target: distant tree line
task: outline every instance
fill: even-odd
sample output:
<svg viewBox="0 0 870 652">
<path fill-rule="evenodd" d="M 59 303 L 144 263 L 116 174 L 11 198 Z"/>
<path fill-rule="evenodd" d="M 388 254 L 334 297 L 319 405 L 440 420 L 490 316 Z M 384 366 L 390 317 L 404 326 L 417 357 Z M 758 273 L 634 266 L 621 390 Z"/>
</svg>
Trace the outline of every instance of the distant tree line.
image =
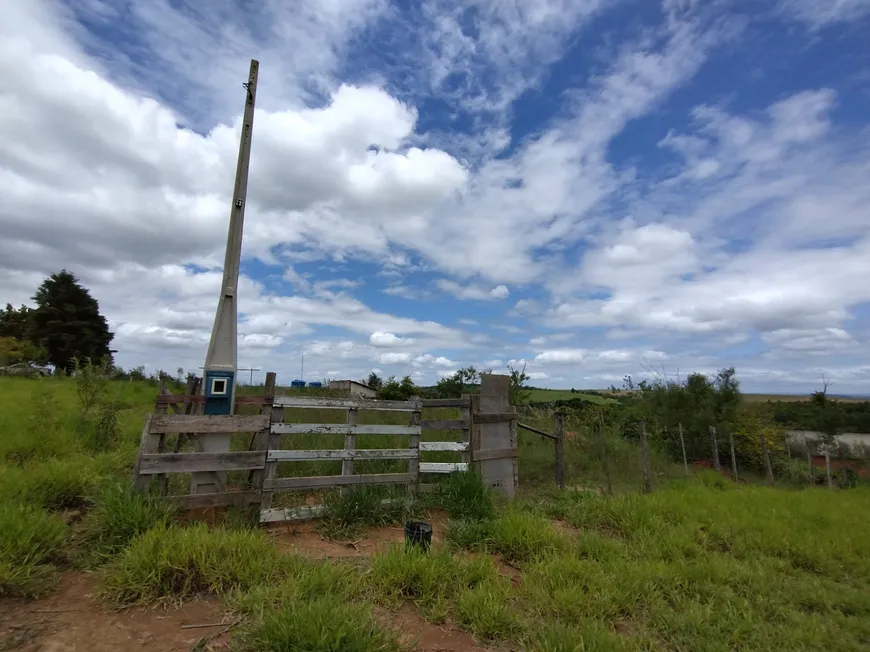
<svg viewBox="0 0 870 652">
<path fill-rule="evenodd" d="M 107 320 L 100 312 L 98 303 L 70 271 L 63 270 L 45 279 L 32 298 L 36 305 L 33 309 L 23 305 L 16 310 L 10 303 L 0 314 L 0 365 L 27 363 L 39 365 L 51 364 L 60 372 L 71 374 L 77 360 L 93 362 L 95 364 L 112 363 L 114 351 L 109 347 L 115 335 L 109 329 Z"/>
</svg>

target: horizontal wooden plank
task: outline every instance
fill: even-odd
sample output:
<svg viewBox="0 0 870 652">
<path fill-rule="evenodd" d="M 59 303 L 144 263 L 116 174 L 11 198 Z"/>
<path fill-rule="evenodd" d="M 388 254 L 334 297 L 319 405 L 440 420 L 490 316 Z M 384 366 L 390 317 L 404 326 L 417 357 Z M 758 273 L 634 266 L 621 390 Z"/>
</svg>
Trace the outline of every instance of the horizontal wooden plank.
<svg viewBox="0 0 870 652">
<path fill-rule="evenodd" d="M 469 447 L 468 442 L 421 442 L 419 447 L 421 452 L 442 451 L 450 451 L 463 452 L 468 451 Z"/>
<path fill-rule="evenodd" d="M 192 396 L 186 395 L 165 394 L 157 396 L 155 403 L 160 406 L 173 404 L 184 405 L 189 403 L 194 404 L 201 404 L 205 403 L 205 396 L 201 395 L 196 395 Z M 271 404 L 273 398 L 264 396 L 236 396 L 236 404 L 258 405 Z"/>
<path fill-rule="evenodd" d="M 155 415 L 152 420 L 150 430 L 151 434 L 175 434 L 179 433 L 202 434 L 211 434 L 258 432 L 269 426 L 269 415 Z"/>
<path fill-rule="evenodd" d="M 162 499 L 172 503 L 183 509 L 190 509 L 214 507 L 229 506 L 242 506 L 250 504 L 260 503 L 263 495 L 259 492 L 246 492 L 237 491 L 233 492 L 211 493 L 181 496 L 167 496 Z"/>
<path fill-rule="evenodd" d="M 422 409 L 420 401 L 388 401 L 356 399 L 321 398 L 286 396 L 275 396 L 273 405 L 277 406 L 299 408 L 328 409 L 347 409 L 401 411 L 414 412 Z"/>
<path fill-rule="evenodd" d="M 271 425 L 271 433 L 276 434 L 319 434 L 328 435 L 332 434 L 345 435 L 349 434 L 362 435 L 406 435 L 421 434 L 421 426 L 379 425 L 363 425 L 304 423 L 276 423 Z"/>
<path fill-rule="evenodd" d="M 260 523 L 276 523 L 290 521 L 296 521 L 310 519 L 318 517 L 322 515 L 325 509 L 323 505 L 313 505 L 291 508 L 277 508 L 265 509 L 261 511 Z M 385 499 L 381 501 L 381 505 L 389 505 L 397 502 L 401 502 L 404 499 Z"/>
<path fill-rule="evenodd" d="M 344 460 L 381 459 L 416 459 L 419 455 L 419 451 L 412 449 L 365 449 L 361 450 L 268 450 L 267 462 L 289 461 Z"/>
<path fill-rule="evenodd" d="M 266 451 L 243 451 L 239 452 L 207 452 L 156 454 L 146 454 L 141 456 L 140 474 L 145 475 L 164 473 L 188 473 L 210 471 L 223 471 L 264 469 L 266 459 Z"/>
<path fill-rule="evenodd" d="M 521 422 L 517 422 L 518 427 L 534 433 L 554 440 L 559 439 L 556 435 L 549 433 L 537 428 L 528 425 Z"/>
<path fill-rule="evenodd" d="M 490 424 L 514 421 L 518 418 L 516 413 L 481 413 L 479 414 L 474 414 L 473 417 L 474 422 L 480 424 Z"/>
<path fill-rule="evenodd" d="M 420 423 L 423 430 L 456 430 L 467 429 L 469 425 L 467 419 L 452 419 L 448 420 L 425 420 Z"/>
<path fill-rule="evenodd" d="M 448 399 L 424 399 L 421 405 L 425 408 L 436 408 L 459 407 L 468 407 L 470 404 L 470 398 L 450 398 Z"/>
<path fill-rule="evenodd" d="M 474 461 L 479 461 L 499 459 L 513 458 L 517 457 L 517 448 L 503 448 L 501 449 L 494 449 L 478 450 L 473 452 L 473 457 Z"/>
<path fill-rule="evenodd" d="M 413 475 L 406 473 L 397 473 L 393 474 L 364 474 L 343 476 L 339 475 L 323 476 L 315 476 L 284 478 L 278 478 L 273 481 L 266 483 L 265 490 L 285 490 L 359 485 L 394 484 L 407 484 L 413 482 Z"/>
<path fill-rule="evenodd" d="M 448 473 L 466 471 L 468 466 L 467 463 L 437 463 L 421 462 L 419 465 L 419 471 L 422 473 Z"/>
</svg>

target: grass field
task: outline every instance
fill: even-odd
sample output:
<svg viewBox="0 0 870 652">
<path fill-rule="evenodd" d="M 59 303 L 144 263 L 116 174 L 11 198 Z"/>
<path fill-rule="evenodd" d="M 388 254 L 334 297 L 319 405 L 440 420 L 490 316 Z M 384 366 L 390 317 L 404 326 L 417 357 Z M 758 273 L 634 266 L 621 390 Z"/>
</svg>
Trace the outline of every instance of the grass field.
<svg viewBox="0 0 870 652">
<path fill-rule="evenodd" d="M 472 474 L 456 477 L 426 502 L 400 509 L 381 508 L 377 491 L 351 492 L 330 504 L 323 535 L 362 541 L 369 527 L 401 522 L 410 515 L 429 518 L 426 510 L 436 506 L 448 515 L 429 554 L 388 545 L 352 559 L 313 559 L 285 551 L 252 522 L 235 517 L 218 526 L 180 521 L 164 504 L 144 501 L 129 491 L 129 480 L 144 416 L 152 407 L 157 388 L 142 383 L 109 385 L 110 398 L 121 411 L 94 409 L 82 419 L 74 381 L 63 379 L 0 379 L 0 597 L 24 600 L 50 592 L 63 574 L 87 568 L 99 579 L 94 598 L 108 610 L 124 604 L 181 604 L 201 595 L 215 596 L 231 615 L 234 650 L 296 650 L 365 652 L 411 649 L 407 628 L 398 628 L 391 616 L 409 608 L 423 621 L 472 635 L 479 646 L 533 652 L 563 652 L 623 650 L 867 650 L 870 638 L 870 490 L 785 489 L 733 484 L 712 471 L 685 479 L 654 451 L 655 493 L 640 494 L 637 450 L 624 442 L 610 451 L 615 495 L 599 495 L 600 477 L 582 436 L 565 444 L 570 490 L 558 491 L 552 484 L 552 444 L 521 435 L 519 451 L 521 498 L 510 506 L 492 498 Z"/>
</svg>

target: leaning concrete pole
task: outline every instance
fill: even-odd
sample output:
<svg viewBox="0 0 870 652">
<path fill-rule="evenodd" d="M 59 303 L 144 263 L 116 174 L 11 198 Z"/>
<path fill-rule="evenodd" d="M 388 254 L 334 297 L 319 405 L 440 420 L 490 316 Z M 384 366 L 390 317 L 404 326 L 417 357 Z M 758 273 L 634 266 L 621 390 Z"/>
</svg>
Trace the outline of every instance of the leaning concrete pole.
<svg viewBox="0 0 870 652">
<path fill-rule="evenodd" d="M 237 327 L 238 309 L 237 296 L 252 133 L 259 63 L 251 59 L 248 83 L 242 85 L 246 88 L 246 98 L 230 217 L 221 290 L 204 367 L 203 393 L 205 397 L 204 415 L 228 415 L 233 413 L 237 370 Z M 191 493 L 214 493 L 226 490 L 225 476 L 221 473 L 203 472 L 193 474 L 191 481 Z M 207 452 L 228 452 L 230 448 L 230 434 L 216 434 L 200 437 L 202 449 Z"/>
</svg>

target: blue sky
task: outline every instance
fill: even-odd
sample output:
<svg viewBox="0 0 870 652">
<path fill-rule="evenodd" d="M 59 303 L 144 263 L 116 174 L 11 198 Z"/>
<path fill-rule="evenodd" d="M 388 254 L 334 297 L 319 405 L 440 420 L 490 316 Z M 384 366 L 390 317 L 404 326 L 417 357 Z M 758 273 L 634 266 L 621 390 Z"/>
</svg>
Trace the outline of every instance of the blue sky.
<svg viewBox="0 0 870 652">
<path fill-rule="evenodd" d="M 213 1 L 12 0 L 0 36 L 0 176 L 9 194 L 0 211 L 0 300 L 26 303 L 43 276 L 66 266 L 91 289 L 116 332 L 119 364 L 194 369 L 203 362 L 217 295 L 249 59 L 261 61 L 240 290 L 240 365 L 274 370 L 290 381 L 304 352 L 308 380 L 408 373 L 421 385 L 468 364 L 500 371 L 523 364 L 538 386 L 592 388 L 620 384 L 622 376 L 679 375 L 733 366 L 748 391 L 806 392 L 830 379 L 833 392 L 866 392 L 870 379 L 867 343 L 870 294 L 870 110 L 870 0 L 753 0 L 573 0 L 388 2 L 384 0 Z"/>
</svg>

